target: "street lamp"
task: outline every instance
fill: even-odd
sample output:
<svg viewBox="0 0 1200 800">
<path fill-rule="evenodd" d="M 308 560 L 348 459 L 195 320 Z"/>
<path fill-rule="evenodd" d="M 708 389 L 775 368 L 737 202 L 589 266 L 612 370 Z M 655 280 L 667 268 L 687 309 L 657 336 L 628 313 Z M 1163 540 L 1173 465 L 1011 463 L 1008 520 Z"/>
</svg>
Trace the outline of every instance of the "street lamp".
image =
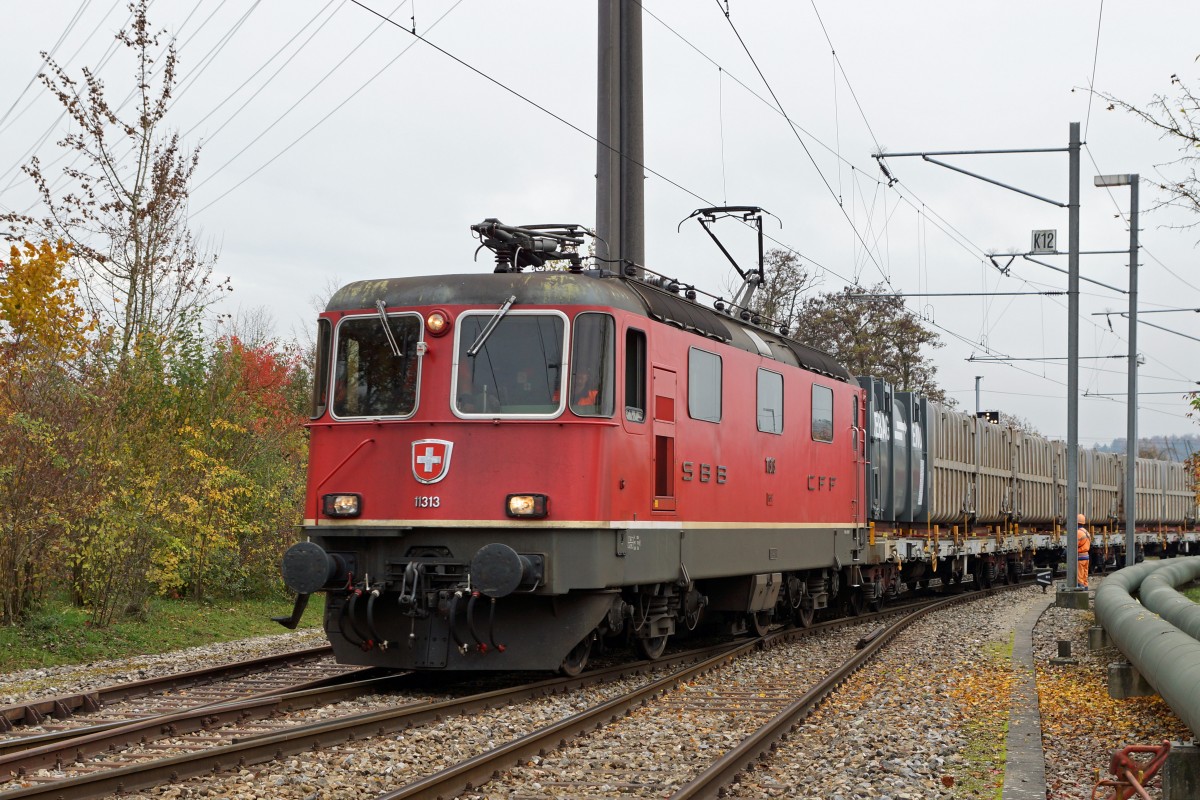
<svg viewBox="0 0 1200 800">
<path fill-rule="evenodd" d="M 1095 187 L 1129 186 L 1131 202 L 1130 218 L 1129 283 L 1128 383 L 1127 436 L 1127 460 L 1125 482 L 1125 493 L 1126 567 L 1135 564 L 1136 546 L 1135 532 L 1136 502 L 1135 477 L 1137 454 L 1137 265 L 1139 193 L 1139 174 L 1115 174 L 1095 176 L 1094 181 Z"/>
</svg>

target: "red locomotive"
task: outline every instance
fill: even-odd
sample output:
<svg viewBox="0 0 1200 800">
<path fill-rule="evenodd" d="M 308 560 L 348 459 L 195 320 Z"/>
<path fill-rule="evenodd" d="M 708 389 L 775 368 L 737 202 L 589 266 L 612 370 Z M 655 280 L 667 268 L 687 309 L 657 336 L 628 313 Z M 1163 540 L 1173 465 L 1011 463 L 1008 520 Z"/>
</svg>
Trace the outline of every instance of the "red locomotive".
<svg viewBox="0 0 1200 800">
<path fill-rule="evenodd" d="M 578 673 L 596 641 L 629 640 L 644 657 L 658 657 L 672 635 L 706 625 L 737 633 L 782 620 L 808 626 L 822 608 L 860 609 L 924 581 L 1005 580 L 1059 560 L 1065 492 L 1061 446 L 1011 432 L 869 379 L 859 382 L 827 355 L 759 324 L 743 298 L 702 307 L 691 288 L 669 279 L 581 268 L 578 227 L 509 228 L 491 220 L 473 228 L 498 257 L 495 273 L 361 281 L 339 290 L 320 315 L 304 540 L 284 554 L 283 578 L 299 595 L 290 623 L 294 627 L 310 593 L 325 592 L 325 627 L 339 661 L 406 668 L 460 670 L 558 669 Z M 1159 465 L 1154 522 L 1182 526 L 1195 521 L 1195 499 L 1182 470 Z M 1112 524 L 1122 516 L 1118 456 L 1111 456 L 1114 477 L 1082 483 L 1080 508 Z M 566 271 L 541 269 L 554 258 L 571 261 Z"/>
<path fill-rule="evenodd" d="M 340 660 L 400 667 L 460 669 L 579 669 L 597 638 L 630 637 L 644 656 L 658 656 L 673 633 L 715 620 L 733 630 L 764 626 L 783 609 L 805 624 L 838 593 L 844 570 L 861 560 L 864 546 L 864 394 L 850 374 L 826 355 L 772 331 L 693 303 L 676 288 L 602 271 L 524 271 L 576 232 L 527 234 L 488 222 L 484 237 L 517 237 L 525 246 L 500 239 L 496 273 L 363 281 L 340 289 L 321 316 L 304 541 L 284 556 L 284 579 L 301 595 L 327 589 L 325 625 Z"/>
</svg>

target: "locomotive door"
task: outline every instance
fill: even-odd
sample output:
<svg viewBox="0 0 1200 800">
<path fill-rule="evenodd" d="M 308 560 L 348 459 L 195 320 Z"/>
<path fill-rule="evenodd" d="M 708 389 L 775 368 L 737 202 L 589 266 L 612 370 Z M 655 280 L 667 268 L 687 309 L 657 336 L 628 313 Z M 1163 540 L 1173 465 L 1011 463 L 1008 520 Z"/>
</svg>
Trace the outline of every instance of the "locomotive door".
<svg viewBox="0 0 1200 800">
<path fill-rule="evenodd" d="M 653 511 L 676 511 L 674 442 L 675 424 L 676 372 L 655 366 L 652 372 L 654 456 L 654 488 Z"/>
<path fill-rule="evenodd" d="M 866 514 L 864 509 L 866 488 L 864 484 L 867 463 L 865 453 L 867 435 L 866 426 L 866 414 L 861 395 L 856 394 L 852 399 L 853 404 L 852 423 L 850 440 L 854 451 L 853 460 L 854 482 L 854 495 L 851 501 L 852 520 L 856 523 L 865 523 Z"/>
</svg>

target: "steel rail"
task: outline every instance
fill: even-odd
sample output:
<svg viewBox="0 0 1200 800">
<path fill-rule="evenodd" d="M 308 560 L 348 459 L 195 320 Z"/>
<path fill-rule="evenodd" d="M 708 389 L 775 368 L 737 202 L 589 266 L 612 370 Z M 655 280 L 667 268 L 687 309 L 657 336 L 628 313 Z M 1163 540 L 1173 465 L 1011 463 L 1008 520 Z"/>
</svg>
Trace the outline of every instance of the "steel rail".
<svg viewBox="0 0 1200 800">
<path fill-rule="evenodd" d="M 756 639 L 732 648 L 617 697 L 459 763 L 454 766 L 413 782 L 395 791 L 380 795 L 376 800 L 404 800 L 452 797 L 486 783 L 498 769 L 510 766 L 546 750 L 556 749 L 565 740 L 600 727 L 631 712 L 635 706 L 647 704 L 654 698 L 686 681 L 715 669 L 760 646 L 762 641 Z"/>
<path fill-rule="evenodd" d="M 817 632 L 902 613 L 893 607 L 879 612 L 836 620 L 805 628 L 775 631 L 762 638 L 735 645 L 729 643 L 683 652 L 655 661 L 643 661 L 585 673 L 573 678 L 550 678 L 514 688 L 494 690 L 452 700 L 436 702 L 420 701 L 395 708 L 328 720 L 275 733 L 248 735 L 225 745 L 61 779 L 27 776 L 17 783 L 31 784 L 0 793 L 0 800 L 35 798 L 70 798 L 76 800 L 150 788 L 168 782 L 274 760 L 303 751 L 332 746 L 462 714 L 645 673 L 690 662 L 719 662 L 722 657 L 805 637 Z M 691 666 L 650 685 L 674 679 L 678 683 L 698 670 Z M 468 782 L 487 780 L 497 767 L 493 765 Z M 436 791 L 405 796 L 433 797 L 446 791 Z M 972 595 L 964 594 L 954 599 L 964 599 Z M 551 744 L 558 746 L 562 735 Z M 164 735 L 176 735 L 168 728 Z"/>
<path fill-rule="evenodd" d="M 432 800 L 456 796 L 464 792 L 474 791 L 491 779 L 499 770 L 511 767 L 533 756 L 561 748 L 565 740 L 602 726 L 632 712 L 634 707 L 646 705 L 659 695 L 686 681 L 713 670 L 756 648 L 767 648 L 804 637 L 820 630 L 827 630 L 904 613 L 902 609 L 888 608 L 878 612 L 840 619 L 817 626 L 776 631 L 760 639 L 753 640 L 640 688 L 629 694 L 607 701 L 554 724 L 538 730 L 393 791 L 378 796 L 375 800 Z M 857 667 L 901 630 L 930 609 L 939 609 L 952 604 L 982 597 L 1028 584 L 1015 583 L 1010 585 L 969 592 L 943 600 L 910 604 L 911 611 L 891 632 L 878 636 L 850 659 Z M 835 688 L 845 677 L 833 683 Z"/>
<path fill-rule="evenodd" d="M 380 675 L 380 668 L 364 667 L 344 673 L 303 681 L 281 689 L 271 689 L 243 696 L 225 698 L 180 710 L 34 736 L 0 741 L 0 787 L 8 774 L 23 775 L 32 770 L 51 767 L 57 768 L 95 753 L 110 752 L 136 742 L 144 742 L 196 732 L 243 720 L 263 718 L 277 712 L 311 707 L 360 696 L 378 688 L 381 683 L 397 680 L 398 676 L 390 673 Z"/>
<path fill-rule="evenodd" d="M 437 702 L 421 701 L 390 709 L 354 715 L 293 728 L 276 733 L 244 737 L 226 745 L 57 780 L 28 776 L 25 782 L 36 783 L 0 793 L 0 800 L 66 798 L 78 800 L 149 788 L 163 783 L 217 772 L 223 769 L 267 762 L 306 750 L 317 749 L 386 733 L 414 725 L 590 685 L 694 660 L 714 651 L 731 649 L 727 644 L 678 654 L 671 658 L 657 661 L 643 661 L 584 674 L 574 678 L 551 678 L 518 687 L 480 693 L 463 698 Z M 755 640 L 746 646 L 756 646 L 760 640 Z"/>
<path fill-rule="evenodd" d="M 81 711 L 94 712 L 107 704 L 164 691 L 242 676 L 269 669 L 317 660 L 332 654 L 332 648 L 327 645 L 267 656 L 153 678 L 107 686 L 88 691 L 51 697 L 0 707 L 0 732 L 6 732 L 20 724 L 40 725 L 47 718 L 63 719 Z"/>
<path fill-rule="evenodd" d="M 782 711 L 720 757 L 709 768 L 671 795 L 671 800 L 690 800 L 694 798 L 715 798 L 743 772 L 751 768 L 756 761 L 766 758 L 773 749 L 827 697 L 903 630 L 924 616 L 969 599 L 979 599 L 974 592 L 945 599 L 910 613 L 896 621 L 880 634 L 875 636 L 846 661 Z M 1019 586 L 1014 585 L 978 590 L 985 596 Z"/>
</svg>

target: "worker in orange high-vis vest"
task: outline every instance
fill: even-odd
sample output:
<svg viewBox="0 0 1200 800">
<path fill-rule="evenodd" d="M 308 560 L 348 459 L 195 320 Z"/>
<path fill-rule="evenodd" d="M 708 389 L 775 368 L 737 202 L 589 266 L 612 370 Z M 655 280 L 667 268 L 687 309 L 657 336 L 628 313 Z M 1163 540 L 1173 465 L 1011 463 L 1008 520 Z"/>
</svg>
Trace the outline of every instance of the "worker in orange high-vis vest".
<svg viewBox="0 0 1200 800">
<path fill-rule="evenodd" d="M 1088 580 L 1090 560 L 1091 537 L 1085 527 L 1086 519 L 1085 514 L 1079 513 L 1077 519 L 1078 523 L 1077 540 L 1077 589 L 1088 589 Z"/>
</svg>

